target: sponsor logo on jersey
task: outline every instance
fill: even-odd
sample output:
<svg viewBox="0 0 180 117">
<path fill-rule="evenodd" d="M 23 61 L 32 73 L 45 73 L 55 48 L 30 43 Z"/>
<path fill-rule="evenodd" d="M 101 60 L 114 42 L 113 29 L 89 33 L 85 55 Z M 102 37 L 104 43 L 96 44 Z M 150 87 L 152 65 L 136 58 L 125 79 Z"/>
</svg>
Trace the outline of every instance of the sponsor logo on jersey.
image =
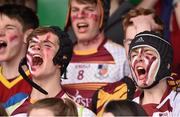
<svg viewBox="0 0 180 117">
<path fill-rule="evenodd" d="M 92 99 L 90 98 L 84 98 L 77 89 L 76 92 L 75 96 L 73 96 L 74 100 L 74 101 L 83 106 L 88 107 L 89 107 L 91 102 L 92 102 Z"/>
<path fill-rule="evenodd" d="M 74 66 L 76 67 L 74 68 L 79 69 L 89 69 L 90 68 L 90 64 L 85 65 L 87 64 L 78 64 Z"/>
</svg>

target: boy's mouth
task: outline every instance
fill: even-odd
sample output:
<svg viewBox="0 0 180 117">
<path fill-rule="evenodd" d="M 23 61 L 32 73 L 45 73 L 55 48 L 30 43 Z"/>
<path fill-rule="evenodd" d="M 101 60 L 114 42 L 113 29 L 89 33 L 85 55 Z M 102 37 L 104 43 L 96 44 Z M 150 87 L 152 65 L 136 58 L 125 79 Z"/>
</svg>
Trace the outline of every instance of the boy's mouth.
<svg viewBox="0 0 180 117">
<path fill-rule="evenodd" d="M 138 67 L 137 69 L 138 75 L 144 75 L 146 72 L 146 70 L 142 67 Z"/>
<path fill-rule="evenodd" d="M 139 79 L 142 80 L 145 78 L 146 78 L 146 76 L 147 72 L 146 74 L 147 71 L 144 67 L 140 66 L 136 68 L 136 72 L 137 74 Z"/>
<path fill-rule="evenodd" d="M 32 65 L 35 66 L 40 66 L 43 62 L 43 60 L 41 56 L 39 55 L 33 55 L 32 61 Z"/>
<path fill-rule="evenodd" d="M 0 49 L 3 48 L 7 47 L 7 43 L 5 41 L 1 40 L 0 41 Z"/>
<path fill-rule="evenodd" d="M 89 25 L 86 23 L 79 23 L 78 22 L 77 27 L 81 33 L 82 32 L 85 31 L 88 27 Z"/>
</svg>

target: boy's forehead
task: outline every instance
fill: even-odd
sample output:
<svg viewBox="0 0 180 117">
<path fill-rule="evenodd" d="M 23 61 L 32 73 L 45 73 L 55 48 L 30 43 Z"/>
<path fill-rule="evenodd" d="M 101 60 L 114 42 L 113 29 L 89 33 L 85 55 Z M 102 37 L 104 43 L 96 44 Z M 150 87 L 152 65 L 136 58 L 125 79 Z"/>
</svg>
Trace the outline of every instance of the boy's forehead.
<svg viewBox="0 0 180 117">
<path fill-rule="evenodd" d="M 71 0 L 70 4 L 72 5 L 70 6 L 77 5 L 83 5 L 92 6 L 96 6 L 98 4 L 95 2 L 85 1 Z"/>
<path fill-rule="evenodd" d="M 127 27 L 125 37 L 128 39 L 134 39 L 135 35 L 136 37 L 137 32 L 136 27 L 133 25 L 131 25 Z"/>
<path fill-rule="evenodd" d="M 40 35 L 35 36 L 37 37 L 33 37 L 29 40 L 32 41 L 32 40 L 38 42 L 43 41 L 47 41 L 58 42 L 59 41 L 58 36 L 51 32 L 50 32 Z"/>
<path fill-rule="evenodd" d="M 4 14 L 1 14 L 0 17 L 1 22 L 4 21 L 7 23 L 12 24 L 16 25 L 14 24 L 18 25 L 21 25 L 22 26 L 21 22 L 17 19 L 16 18 L 12 18 Z"/>
<path fill-rule="evenodd" d="M 75 2 L 85 4 L 96 4 L 98 0 L 68 0 L 71 2 Z"/>
<path fill-rule="evenodd" d="M 147 50 L 156 52 L 154 51 L 156 51 L 152 46 L 146 45 L 141 45 L 143 46 L 136 47 L 130 50 L 133 51 L 137 51 L 141 49 L 142 50 L 146 51 Z"/>
</svg>

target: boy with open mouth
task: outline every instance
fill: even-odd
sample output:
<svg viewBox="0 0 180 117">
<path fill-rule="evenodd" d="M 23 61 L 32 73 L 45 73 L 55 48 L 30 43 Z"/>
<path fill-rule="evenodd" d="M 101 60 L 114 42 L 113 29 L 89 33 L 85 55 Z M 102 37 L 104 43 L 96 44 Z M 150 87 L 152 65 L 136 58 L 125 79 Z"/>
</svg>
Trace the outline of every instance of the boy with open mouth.
<svg viewBox="0 0 180 117">
<path fill-rule="evenodd" d="M 27 37 L 32 31 L 33 30 L 39 26 L 39 23 L 38 18 L 35 12 L 31 9 L 24 6 L 12 4 L 6 4 L 0 6 L 0 64 L 1 62 L 0 69 L 0 102 L 3 103 L 7 101 L 12 96 L 17 94 L 21 92 L 28 93 L 30 93 L 31 89 L 31 87 L 22 77 L 19 73 L 18 71 L 18 67 L 21 60 L 25 55 L 27 47 L 26 40 Z M 25 74 L 29 75 L 29 71 L 27 69 Z"/>
<path fill-rule="evenodd" d="M 67 69 L 67 79 L 62 79 L 62 83 L 65 88 L 65 90 L 69 92 L 73 96 L 75 101 L 84 106 L 92 110 L 92 98 L 95 92 L 100 88 L 107 85 L 108 83 L 112 83 L 116 82 L 120 80 L 125 76 L 129 75 L 130 71 L 125 53 L 125 51 L 123 47 L 111 41 L 105 36 L 104 31 L 105 26 L 106 26 L 109 15 L 110 4 L 110 0 L 69 0 L 67 16 L 65 28 L 67 32 L 70 27 L 72 27 L 74 33 L 76 38 L 76 42 L 73 47 L 73 54 L 72 59 Z"/>
<path fill-rule="evenodd" d="M 150 31 L 145 31 L 136 35 L 134 39 L 132 41 L 129 48 L 129 61 L 132 73 L 133 79 L 135 82 L 139 90 L 136 92 L 135 97 L 133 100 L 138 103 L 141 104 L 149 116 L 179 116 L 180 114 L 180 110 L 179 108 L 180 104 L 179 99 L 180 101 L 180 96 L 179 92 L 174 91 L 167 83 L 168 79 L 173 79 L 171 76 L 171 71 L 173 56 L 173 50 L 171 44 L 168 42 L 158 34 Z"/>
<path fill-rule="evenodd" d="M 12 115 L 27 115 L 28 107 L 30 105 L 38 100 L 51 97 L 58 98 L 67 98 L 71 99 L 71 98 L 63 89 L 61 85 L 61 76 L 66 73 L 66 69 L 71 59 L 72 53 L 72 43 L 67 34 L 58 27 L 56 26 L 51 26 L 49 27 L 40 27 L 36 29 L 28 36 L 27 41 L 28 45 L 28 49 L 26 54 L 26 58 L 22 59 L 22 60 L 19 66 L 19 71 L 23 78 L 28 81 L 28 83 L 32 85 L 33 88 L 30 94 L 30 95 L 25 96 L 23 100 L 21 100 L 14 105 L 14 104 L 11 103 L 17 98 L 11 98 L 7 103 L 9 102 L 9 107 L 8 105 L 7 109 L 11 116 Z M 78 115 L 81 116 L 94 116 L 93 112 L 77 104 Z M 32 80 L 25 74 L 23 67 L 23 65 L 27 65 L 31 74 Z M 13 109 L 10 107 L 14 107 Z"/>
</svg>

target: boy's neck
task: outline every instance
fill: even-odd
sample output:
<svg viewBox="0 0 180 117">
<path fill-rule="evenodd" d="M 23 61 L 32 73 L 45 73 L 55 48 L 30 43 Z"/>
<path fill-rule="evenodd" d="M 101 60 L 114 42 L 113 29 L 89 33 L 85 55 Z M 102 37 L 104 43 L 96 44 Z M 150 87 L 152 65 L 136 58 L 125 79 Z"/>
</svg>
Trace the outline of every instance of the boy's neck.
<svg viewBox="0 0 180 117">
<path fill-rule="evenodd" d="M 18 70 L 19 64 L 21 60 L 23 57 L 21 56 L 22 57 L 17 57 L 12 60 L 4 62 L 1 62 L 2 71 L 1 71 L 3 76 L 7 79 L 12 79 L 19 76 L 19 74 Z"/>
<path fill-rule="evenodd" d="M 42 78 L 35 78 L 38 79 L 42 79 L 40 80 L 32 80 L 46 91 L 48 92 L 48 95 L 45 95 L 38 91 L 37 89 L 33 88 L 31 94 L 31 98 L 37 100 L 49 97 L 55 97 L 62 89 L 61 85 L 60 84 L 60 77 L 59 79 L 60 74 L 59 76 L 55 75 L 54 76 L 47 78 L 46 77 Z"/>
<path fill-rule="evenodd" d="M 88 41 L 81 41 L 77 43 L 74 47 L 74 49 L 75 51 L 82 50 L 97 49 L 102 42 L 103 42 L 104 38 L 104 33 L 102 32 L 100 33 L 94 38 Z"/>
<path fill-rule="evenodd" d="M 142 105 L 150 103 L 159 104 L 164 94 L 167 89 L 167 84 L 166 79 L 162 80 L 157 84 L 157 85 L 150 89 L 145 89 L 144 92 L 144 96 L 141 102 L 142 104 Z"/>
<path fill-rule="evenodd" d="M 27 49 L 26 44 L 23 44 L 21 49 L 18 54 L 10 59 L 5 61 L 1 61 L 1 63 L 2 71 L 1 71 L 3 76 L 7 79 L 12 79 L 18 76 L 19 76 L 19 74 L 18 70 L 19 64 L 22 58 L 25 57 L 26 49 L 26 47 Z"/>
</svg>

